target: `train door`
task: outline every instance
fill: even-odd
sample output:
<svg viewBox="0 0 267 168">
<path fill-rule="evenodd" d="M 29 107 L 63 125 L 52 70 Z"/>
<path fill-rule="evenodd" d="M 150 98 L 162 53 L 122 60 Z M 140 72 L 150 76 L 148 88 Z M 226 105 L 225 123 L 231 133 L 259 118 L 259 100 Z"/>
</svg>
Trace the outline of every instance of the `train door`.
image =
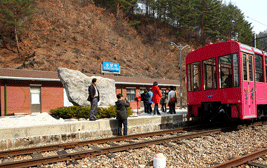
<svg viewBox="0 0 267 168">
<path fill-rule="evenodd" d="M 243 114 L 244 118 L 248 118 L 256 116 L 255 111 L 256 111 L 255 108 L 256 107 L 255 102 L 255 96 L 254 92 L 255 86 L 254 67 L 254 55 L 243 53 L 242 53 L 243 71 L 243 103 L 244 109 Z"/>
</svg>

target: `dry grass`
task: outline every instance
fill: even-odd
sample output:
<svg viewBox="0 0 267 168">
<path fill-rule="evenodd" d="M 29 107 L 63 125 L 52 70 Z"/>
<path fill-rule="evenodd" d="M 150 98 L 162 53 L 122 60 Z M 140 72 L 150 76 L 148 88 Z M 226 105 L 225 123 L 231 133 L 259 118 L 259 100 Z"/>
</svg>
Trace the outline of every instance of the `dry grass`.
<svg viewBox="0 0 267 168">
<path fill-rule="evenodd" d="M 122 16 L 117 20 L 115 16 L 104 9 L 97 7 L 88 0 L 37 0 L 38 4 L 37 7 L 38 13 L 34 14 L 34 19 L 25 24 L 24 32 L 20 34 L 20 45 L 22 54 L 19 58 L 18 56 L 13 38 L 12 30 L 7 27 L 0 27 L 2 39 L 0 35 L 0 42 L 7 44 L 0 49 L 0 68 L 14 68 L 56 71 L 58 67 L 64 67 L 78 70 L 85 72 L 100 74 L 100 65 L 102 61 L 116 62 L 121 64 L 121 76 L 130 76 L 175 79 L 179 79 L 179 49 L 170 50 L 169 45 L 171 41 L 177 41 L 174 31 L 170 27 L 156 21 L 149 23 L 145 23 L 135 27 L 127 26 L 128 20 Z M 183 51 L 183 65 L 188 51 Z"/>
</svg>

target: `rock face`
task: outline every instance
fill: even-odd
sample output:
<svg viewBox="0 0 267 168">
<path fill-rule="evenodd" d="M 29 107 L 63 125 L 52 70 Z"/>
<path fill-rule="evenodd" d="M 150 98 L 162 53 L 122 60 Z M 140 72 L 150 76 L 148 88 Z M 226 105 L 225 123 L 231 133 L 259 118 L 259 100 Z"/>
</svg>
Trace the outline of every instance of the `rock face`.
<svg viewBox="0 0 267 168">
<path fill-rule="evenodd" d="M 101 106 L 110 106 L 114 105 L 117 100 L 116 98 L 116 94 L 115 81 L 112 79 L 105 78 L 97 76 L 93 76 L 89 77 L 79 71 L 67 69 L 68 68 L 58 68 L 58 75 L 66 91 L 69 101 L 75 105 L 84 106 L 88 106 L 91 104 L 90 103 L 87 99 L 89 94 L 88 91 L 88 87 L 91 85 L 93 77 L 97 79 L 97 87 L 99 91 L 100 95 L 100 99 L 99 104 Z"/>
</svg>

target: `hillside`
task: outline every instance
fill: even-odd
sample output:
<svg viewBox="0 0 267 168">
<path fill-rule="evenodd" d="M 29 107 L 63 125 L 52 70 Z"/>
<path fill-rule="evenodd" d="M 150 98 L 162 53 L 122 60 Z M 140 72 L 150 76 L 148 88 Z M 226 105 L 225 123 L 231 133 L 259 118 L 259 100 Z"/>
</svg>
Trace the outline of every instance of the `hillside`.
<svg viewBox="0 0 267 168">
<path fill-rule="evenodd" d="M 171 27 L 160 22 L 154 21 L 144 26 L 142 24 L 137 27 L 127 26 L 128 20 L 122 15 L 118 18 L 106 10 L 84 0 L 37 0 L 37 5 L 35 9 L 39 11 L 33 15 L 33 19 L 25 23 L 24 32 L 20 33 L 20 45 L 22 54 L 18 56 L 15 43 L 13 31 L 6 25 L 0 25 L 1 30 L 0 43 L 0 62 L 1 60 L 0 68 L 11 68 L 52 71 L 56 71 L 59 66 L 96 74 L 100 74 L 100 65 L 102 61 L 116 62 L 121 64 L 121 75 L 126 76 L 133 76 L 155 78 L 179 79 L 179 50 L 174 48 L 171 51 L 169 45 L 171 41 L 177 42 Z M 190 50 L 183 50 L 183 62 L 186 55 Z"/>
</svg>

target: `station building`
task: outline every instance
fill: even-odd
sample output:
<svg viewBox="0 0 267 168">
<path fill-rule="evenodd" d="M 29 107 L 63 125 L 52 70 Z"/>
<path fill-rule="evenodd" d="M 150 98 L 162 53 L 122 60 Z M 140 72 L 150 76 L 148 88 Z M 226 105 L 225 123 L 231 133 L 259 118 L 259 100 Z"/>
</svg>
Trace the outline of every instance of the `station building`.
<svg viewBox="0 0 267 168">
<path fill-rule="evenodd" d="M 30 114 L 45 112 L 49 112 L 51 108 L 52 109 L 64 106 L 72 106 L 72 104 L 68 99 L 62 84 L 59 79 L 57 72 L 46 71 L 11 69 L 0 69 L 0 112 L 1 116 L 7 115 L 11 115 L 19 113 Z M 137 104 L 134 98 L 136 96 L 140 96 L 143 91 L 147 88 L 151 88 L 153 83 L 153 82 L 157 81 L 161 90 L 166 90 L 170 85 L 179 87 L 179 81 L 177 80 L 154 79 L 148 78 L 143 78 L 129 77 L 109 75 L 93 74 L 85 74 L 88 76 L 101 76 L 106 78 L 115 79 L 116 94 L 121 93 L 123 94 L 123 96 L 128 98 L 133 109 L 137 109 Z"/>
</svg>

